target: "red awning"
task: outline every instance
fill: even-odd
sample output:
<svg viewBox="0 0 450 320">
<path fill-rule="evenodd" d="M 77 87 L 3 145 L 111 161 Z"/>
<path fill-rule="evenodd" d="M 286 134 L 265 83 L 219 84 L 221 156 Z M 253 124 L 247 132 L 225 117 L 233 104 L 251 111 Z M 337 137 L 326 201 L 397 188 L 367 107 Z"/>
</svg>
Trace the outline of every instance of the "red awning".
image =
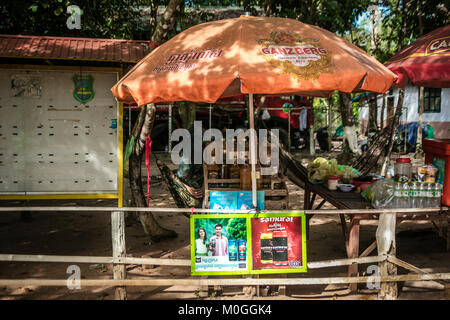
<svg viewBox="0 0 450 320">
<path fill-rule="evenodd" d="M 442 88 L 450 87 L 450 25 L 447 25 L 431 32 L 421 37 L 387 61 L 385 65 L 392 71 L 398 75 L 395 85 L 400 87 L 404 87 L 409 79 L 415 86 Z"/>
</svg>

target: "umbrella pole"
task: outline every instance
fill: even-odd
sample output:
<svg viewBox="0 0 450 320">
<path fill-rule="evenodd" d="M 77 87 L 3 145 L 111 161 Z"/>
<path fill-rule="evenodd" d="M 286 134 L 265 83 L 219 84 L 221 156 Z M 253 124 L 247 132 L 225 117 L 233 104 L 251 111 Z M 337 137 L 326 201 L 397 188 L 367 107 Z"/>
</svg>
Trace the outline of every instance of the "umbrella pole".
<svg viewBox="0 0 450 320">
<path fill-rule="evenodd" d="M 250 158 L 251 168 L 252 190 L 252 204 L 254 208 L 257 208 L 257 202 L 256 169 L 256 134 L 254 124 L 254 103 L 253 94 L 249 94 L 249 114 L 250 136 Z"/>
</svg>

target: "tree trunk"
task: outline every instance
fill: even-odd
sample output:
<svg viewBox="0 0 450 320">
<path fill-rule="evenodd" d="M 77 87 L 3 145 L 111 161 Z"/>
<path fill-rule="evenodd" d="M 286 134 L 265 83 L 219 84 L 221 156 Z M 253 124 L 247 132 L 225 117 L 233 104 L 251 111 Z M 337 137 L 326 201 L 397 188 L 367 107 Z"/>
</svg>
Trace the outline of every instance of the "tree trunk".
<svg viewBox="0 0 450 320">
<path fill-rule="evenodd" d="M 183 2 L 182 0 L 171 0 L 167 6 L 165 11 L 157 25 L 155 30 L 152 35 L 151 40 L 159 45 L 163 42 L 169 30 L 172 26 L 174 22 L 177 13 L 178 13 Z"/>
<path fill-rule="evenodd" d="M 191 102 L 179 102 L 178 104 L 177 102 L 178 112 L 181 118 L 182 123 L 182 127 L 189 130 L 194 124 L 196 111 L 195 108 L 195 103 Z"/>
<path fill-rule="evenodd" d="M 340 95 L 340 110 L 342 121 L 344 127 L 343 140 L 343 144 L 347 143 L 352 153 L 359 155 L 361 153 L 358 147 L 357 136 L 356 134 L 355 123 L 353 115 L 353 107 L 351 98 L 350 94 L 344 93 Z"/>
<path fill-rule="evenodd" d="M 380 174 L 383 176 L 385 175 L 390 161 L 390 157 L 392 150 L 394 142 L 395 136 L 395 131 L 398 125 L 400 117 L 402 112 L 404 97 L 404 90 L 405 89 L 401 88 L 398 93 L 398 98 L 397 105 L 394 116 L 391 121 L 390 128 L 389 142 L 383 162 Z"/>
<path fill-rule="evenodd" d="M 329 149 L 331 152 L 332 148 L 332 144 L 333 128 L 333 115 L 332 111 L 333 105 L 333 99 L 331 98 L 328 99 L 327 118 L 328 136 L 328 143 Z"/>
<path fill-rule="evenodd" d="M 147 136 L 151 134 L 156 112 L 156 108 L 154 104 L 141 107 L 141 111 L 134 127 L 132 133 L 135 138 L 136 144 L 129 160 L 129 171 L 132 200 L 135 207 L 146 207 L 147 203 L 145 195 L 142 187 L 141 170 L 142 157 L 145 152 L 145 143 Z M 163 228 L 158 223 L 151 212 L 139 212 L 138 215 L 140 221 L 144 229 L 144 232 L 149 235 L 152 241 L 157 242 L 166 237 L 176 237 L 177 235 L 174 231 Z"/>
<path fill-rule="evenodd" d="M 423 138 L 422 133 L 423 115 L 424 103 L 424 87 L 420 87 L 419 90 L 419 111 L 417 135 L 416 148 L 416 154 L 419 154 L 422 149 L 422 142 Z"/>
<path fill-rule="evenodd" d="M 378 132 L 378 128 L 377 123 L 378 122 L 377 117 L 377 100 L 370 95 L 368 99 L 367 98 L 369 109 L 369 117 L 367 130 L 366 135 L 369 136 L 371 135 L 368 133 L 374 133 Z"/>
<path fill-rule="evenodd" d="M 129 176 L 132 202 L 135 207 L 146 207 L 147 203 L 143 189 L 141 175 L 141 167 L 142 159 L 145 149 L 145 142 L 146 138 L 151 132 L 155 116 L 156 109 L 153 104 L 148 106 L 142 106 L 139 116 L 134 125 L 132 134 L 136 140 L 135 148 L 130 156 L 129 163 Z M 158 45 L 163 42 L 169 30 L 172 26 L 177 13 L 179 12 L 182 0 L 170 0 L 162 17 L 157 21 L 157 10 L 159 1 L 152 2 L 151 7 L 151 16 L 150 20 L 151 24 L 151 35 L 150 40 L 154 42 Z M 177 235 L 174 231 L 166 229 L 160 226 L 151 212 L 139 212 L 137 214 L 146 234 L 148 234 L 152 240 L 156 242 L 166 237 L 176 237 Z"/>
<path fill-rule="evenodd" d="M 386 101 L 385 94 L 383 94 L 382 109 L 381 107 L 380 118 L 380 125 L 379 127 L 381 131 L 384 127 L 384 115 L 386 107 Z"/>
</svg>

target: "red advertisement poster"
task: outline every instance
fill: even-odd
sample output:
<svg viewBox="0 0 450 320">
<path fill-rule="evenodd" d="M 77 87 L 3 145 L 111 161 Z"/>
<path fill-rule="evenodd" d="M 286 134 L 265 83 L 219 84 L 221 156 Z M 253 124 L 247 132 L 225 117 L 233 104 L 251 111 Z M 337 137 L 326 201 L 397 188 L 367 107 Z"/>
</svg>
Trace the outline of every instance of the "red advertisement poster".
<svg viewBox="0 0 450 320">
<path fill-rule="evenodd" d="M 252 270 L 275 269 L 300 269 L 305 265 L 303 248 L 302 217 L 298 216 L 274 216 L 265 215 L 265 217 L 251 218 L 253 261 Z"/>
</svg>

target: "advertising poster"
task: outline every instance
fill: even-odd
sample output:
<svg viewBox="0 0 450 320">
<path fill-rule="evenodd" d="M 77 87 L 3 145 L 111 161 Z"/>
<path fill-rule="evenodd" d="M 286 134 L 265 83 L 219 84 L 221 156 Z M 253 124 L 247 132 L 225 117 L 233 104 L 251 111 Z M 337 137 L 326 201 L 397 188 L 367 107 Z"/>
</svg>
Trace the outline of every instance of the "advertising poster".
<svg viewBox="0 0 450 320">
<path fill-rule="evenodd" d="M 252 259 L 252 270 L 256 273 L 278 273 L 301 272 L 306 272 L 306 254 L 305 231 L 305 218 L 303 213 L 289 213 L 285 214 L 261 214 L 256 217 L 251 217 Z"/>
<path fill-rule="evenodd" d="M 237 194 L 237 209 L 240 210 L 245 210 L 250 209 L 253 207 L 252 198 L 252 192 L 250 191 L 239 191 Z M 264 199 L 265 201 L 264 191 L 257 191 L 257 208 L 261 210 L 264 210 Z"/>
<path fill-rule="evenodd" d="M 193 215 L 191 218 L 191 271 L 193 275 L 230 274 L 245 274 L 249 273 L 249 256 L 248 244 L 250 240 L 249 224 L 249 220 L 246 215 L 238 214 L 211 214 L 209 215 Z"/>
<path fill-rule="evenodd" d="M 223 210 L 236 210 L 237 208 L 237 191 L 211 191 L 210 198 L 210 209 Z M 215 212 L 217 213 L 212 213 L 215 214 L 220 214 L 220 212 Z"/>
<path fill-rule="evenodd" d="M 272 213 L 270 214 L 215 214 L 205 215 L 199 214 L 191 216 L 191 275 L 214 275 L 247 274 L 291 273 L 306 272 L 306 230 L 304 213 Z"/>
<path fill-rule="evenodd" d="M 246 210 L 252 208 L 252 191 L 211 191 L 210 196 L 210 209 L 225 210 Z M 259 210 L 264 210 L 264 199 L 265 201 L 264 191 L 257 191 L 257 206 Z M 213 214 L 220 214 L 220 212 L 213 212 Z"/>
</svg>

